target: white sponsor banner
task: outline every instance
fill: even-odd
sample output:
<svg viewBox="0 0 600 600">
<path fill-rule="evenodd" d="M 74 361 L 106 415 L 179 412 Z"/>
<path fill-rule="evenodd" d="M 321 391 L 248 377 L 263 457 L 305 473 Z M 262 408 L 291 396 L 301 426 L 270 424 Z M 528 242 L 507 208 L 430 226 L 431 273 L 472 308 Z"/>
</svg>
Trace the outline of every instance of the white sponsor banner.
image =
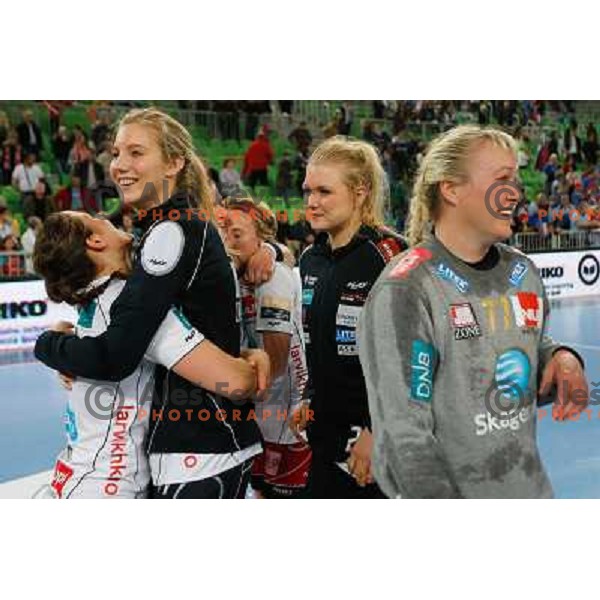
<svg viewBox="0 0 600 600">
<path fill-rule="evenodd" d="M 528 255 L 539 269 L 548 298 L 569 298 L 596 295 L 600 295 L 600 250 L 532 254 Z"/>
<path fill-rule="evenodd" d="M 77 323 L 77 313 L 74 308 L 66 304 L 57 304 L 48 300 L 43 280 L 20 282 L 0 282 L 0 350 L 16 350 L 32 348 L 38 336 L 52 324 L 60 320 L 69 321 L 73 323 Z"/>
</svg>

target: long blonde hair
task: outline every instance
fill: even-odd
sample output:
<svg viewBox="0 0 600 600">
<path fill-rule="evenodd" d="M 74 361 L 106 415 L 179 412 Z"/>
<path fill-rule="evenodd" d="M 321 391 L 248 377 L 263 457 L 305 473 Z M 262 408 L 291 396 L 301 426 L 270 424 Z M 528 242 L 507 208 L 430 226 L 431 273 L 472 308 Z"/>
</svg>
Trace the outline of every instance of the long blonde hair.
<svg viewBox="0 0 600 600">
<path fill-rule="evenodd" d="M 464 182 L 468 176 L 466 163 L 468 155 L 475 144 L 486 141 L 516 153 L 516 141 L 508 133 L 492 127 L 485 128 L 475 125 L 463 125 L 451 129 L 436 137 L 430 144 L 417 172 L 410 204 L 406 234 L 410 245 L 412 246 L 422 241 L 429 223 L 437 218 L 441 199 L 439 185 L 442 181 Z"/>
<path fill-rule="evenodd" d="M 183 125 L 167 114 L 155 108 L 134 109 L 123 115 L 116 128 L 131 124 L 137 124 L 149 127 L 154 131 L 164 160 L 168 162 L 181 157 L 184 161 L 184 166 L 178 174 L 175 184 L 175 192 L 185 192 L 193 198 L 196 207 L 204 210 L 213 218 L 213 197 L 207 171 L 201 159 L 196 153 L 191 135 Z"/>
<path fill-rule="evenodd" d="M 361 209 L 361 222 L 372 227 L 381 227 L 384 222 L 383 214 L 384 206 L 389 202 L 389 188 L 386 175 L 376 149 L 369 143 L 340 136 L 335 136 L 327 139 L 318 145 L 309 158 L 308 166 L 320 164 L 338 164 L 344 166 L 343 175 L 344 184 L 353 191 L 360 185 L 366 186 L 367 194 Z"/>
</svg>

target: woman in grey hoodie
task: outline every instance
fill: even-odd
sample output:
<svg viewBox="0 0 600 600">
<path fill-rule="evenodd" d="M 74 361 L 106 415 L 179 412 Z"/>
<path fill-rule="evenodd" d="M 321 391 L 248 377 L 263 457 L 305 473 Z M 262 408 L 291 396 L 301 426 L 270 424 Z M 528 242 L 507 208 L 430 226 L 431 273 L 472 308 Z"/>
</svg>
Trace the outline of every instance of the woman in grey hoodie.
<svg viewBox="0 0 600 600">
<path fill-rule="evenodd" d="M 518 168 L 514 138 L 501 131 L 465 125 L 446 132 L 432 142 L 420 166 L 411 203 L 408 233 L 411 249 L 392 261 L 383 271 L 371 293 L 360 318 L 358 334 L 360 357 L 366 380 L 374 436 L 373 469 L 376 481 L 389 497 L 539 498 L 552 496 L 552 490 L 537 449 L 535 428 L 538 396 L 546 395 L 555 384 L 563 412 L 584 410 L 588 392 L 581 359 L 573 350 L 557 344 L 546 335 L 548 305 L 540 276 L 530 258 L 501 243 L 511 236 L 511 220 L 520 195 L 516 180 Z"/>
</svg>

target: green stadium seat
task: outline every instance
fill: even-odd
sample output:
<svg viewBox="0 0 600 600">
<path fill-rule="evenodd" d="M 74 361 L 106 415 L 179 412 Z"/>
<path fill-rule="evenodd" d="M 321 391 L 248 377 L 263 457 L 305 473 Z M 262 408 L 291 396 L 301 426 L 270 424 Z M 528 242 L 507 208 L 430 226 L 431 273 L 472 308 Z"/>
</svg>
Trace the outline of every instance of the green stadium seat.
<svg viewBox="0 0 600 600">
<path fill-rule="evenodd" d="M 270 186 L 256 186 L 254 193 L 255 199 L 260 201 L 264 201 L 268 202 L 273 200 L 273 195 Z"/>
<path fill-rule="evenodd" d="M 14 214 L 22 209 L 21 208 L 20 193 L 11 186 L 6 186 L 0 189 L 0 194 L 6 199 L 7 205 L 10 211 Z"/>
<path fill-rule="evenodd" d="M 288 202 L 290 206 L 294 209 L 299 210 L 303 210 L 305 209 L 305 205 L 304 200 L 302 197 L 293 197 L 288 199 Z"/>
</svg>

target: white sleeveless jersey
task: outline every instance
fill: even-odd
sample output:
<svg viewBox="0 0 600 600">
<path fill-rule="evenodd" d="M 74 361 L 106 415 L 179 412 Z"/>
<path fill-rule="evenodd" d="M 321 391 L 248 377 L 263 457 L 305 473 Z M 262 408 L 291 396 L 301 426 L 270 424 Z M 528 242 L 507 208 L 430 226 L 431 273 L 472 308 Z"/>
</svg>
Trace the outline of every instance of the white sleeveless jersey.
<svg viewBox="0 0 600 600">
<path fill-rule="evenodd" d="M 70 392 L 65 415 L 67 446 L 58 456 L 51 488 L 57 498 L 139 498 L 145 496 L 150 479 L 150 470 L 145 445 L 149 422 L 154 384 L 154 364 L 162 364 L 169 370 L 205 338 L 194 328 L 177 308 L 171 308 L 152 341 L 143 360 L 132 374 L 119 382 L 110 382 L 76 379 Z M 110 322 L 110 307 L 125 285 L 123 280 L 112 280 L 100 295 L 80 310 L 76 333 L 79 337 L 98 336 L 104 332 Z M 106 283 L 109 278 L 105 277 L 94 281 L 92 286 L 97 287 Z"/>
<path fill-rule="evenodd" d="M 288 365 L 284 374 L 273 380 L 267 401 L 256 403 L 256 419 L 266 442 L 282 444 L 292 444 L 298 441 L 288 427 L 288 419 L 301 402 L 308 375 L 301 323 L 302 311 L 302 295 L 300 282 L 291 269 L 282 263 L 276 263 L 272 279 L 256 288 L 241 284 L 242 296 L 242 347 L 264 349 L 263 334 L 269 332 L 285 333 L 291 335 Z"/>
</svg>

